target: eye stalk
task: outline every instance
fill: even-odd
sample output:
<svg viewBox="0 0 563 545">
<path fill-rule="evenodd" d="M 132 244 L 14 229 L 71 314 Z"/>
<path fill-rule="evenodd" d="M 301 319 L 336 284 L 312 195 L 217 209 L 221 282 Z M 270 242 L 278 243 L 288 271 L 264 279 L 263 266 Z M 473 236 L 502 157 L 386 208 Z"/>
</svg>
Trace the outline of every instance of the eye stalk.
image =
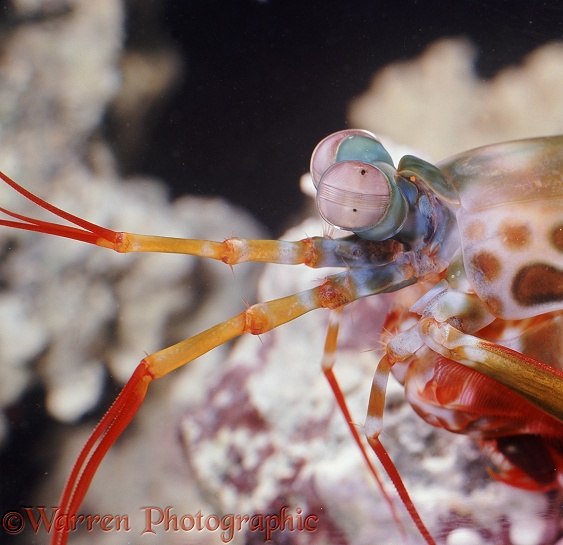
<svg viewBox="0 0 563 545">
<path fill-rule="evenodd" d="M 346 130 L 330 135 L 318 144 L 313 153 L 311 161 L 311 172 L 317 192 L 317 206 L 322 217 L 329 223 L 338 228 L 353 232 L 363 238 L 370 240 L 385 240 L 398 232 L 406 221 L 408 210 L 408 202 L 394 180 L 396 172 L 391 157 L 375 136 L 366 131 L 356 130 Z"/>
</svg>

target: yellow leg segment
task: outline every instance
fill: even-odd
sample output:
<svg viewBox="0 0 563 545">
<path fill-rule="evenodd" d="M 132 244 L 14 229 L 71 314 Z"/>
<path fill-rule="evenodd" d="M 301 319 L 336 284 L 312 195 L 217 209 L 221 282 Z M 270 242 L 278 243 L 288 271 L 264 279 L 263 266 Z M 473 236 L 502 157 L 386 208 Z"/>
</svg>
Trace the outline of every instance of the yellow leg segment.
<svg viewBox="0 0 563 545">
<path fill-rule="evenodd" d="M 323 295 L 323 285 L 301 293 L 272 301 L 253 305 L 243 312 L 190 338 L 148 356 L 145 359 L 154 378 L 158 378 L 195 359 L 216 347 L 244 333 L 259 335 L 265 333 L 310 311 L 331 304 Z"/>
<path fill-rule="evenodd" d="M 96 243 L 97 245 L 111 248 L 120 253 L 137 252 L 150 252 L 186 254 L 218 260 L 231 265 L 249 261 L 292 264 L 297 263 L 306 263 L 309 259 L 308 254 L 310 246 L 307 242 L 309 240 L 294 242 L 267 240 L 257 240 L 230 238 L 222 242 L 144 235 L 120 232 L 115 242 L 100 238 Z"/>
</svg>

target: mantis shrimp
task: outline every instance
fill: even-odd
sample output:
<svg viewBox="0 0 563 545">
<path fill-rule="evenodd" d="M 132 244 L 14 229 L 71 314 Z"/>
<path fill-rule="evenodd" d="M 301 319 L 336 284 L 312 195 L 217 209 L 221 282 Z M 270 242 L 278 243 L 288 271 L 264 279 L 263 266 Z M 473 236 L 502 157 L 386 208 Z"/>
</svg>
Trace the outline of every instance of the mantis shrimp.
<svg viewBox="0 0 563 545">
<path fill-rule="evenodd" d="M 310 163 L 319 212 L 329 224 L 350 234 L 342 238 L 313 237 L 294 242 L 229 238 L 222 242 L 149 236 L 109 230 L 60 209 L 24 189 L 5 174 L 0 174 L 3 181 L 29 200 L 71 225 L 40 220 L 0 208 L 12 220 L 0 220 L 0 225 L 59 236 L 109 248 L 117 252 L 160 252 L 188 254 L 219 260 L 231 266 L 248 261 L 344 268 L 317 286 L 297 294 L 253 305 L 239 314 L 195 336 L 143 358 L 112 406 L 92 433 L 76 461 L 61 497 L 60 513 L 75 516 L 104 456 L 138 411 L 150 383 L 242 333 L 260 335 L 318 308 L 331 310 L 322 367 L 354 439 L 400 526 L 399 517 L 349 413 L 344 395 L 333 372 L 342 307 L 359 299 L 383 293 L 396 293 L 384 323 L 385 351 L 375 370 L 364 429 L 368 444 L 384 467 L 424 541 L 431 545 L 436 542 L 423 522 L 379 436 L 382 431 L 387 382 L 390 372 L 404 385 L 406 398 L 421 417 L 431 425 L 477 438 L 494 463 L 491 476 L 510 485 L 530 490 L 545 491 L 563 489 L 563 375 L 561 363 L 563 316 L 563 135 L 493 145 L 462 153 L 435 166 L 411 155 L 403 157 L 396 168 L 387 151 L 370 132 L 348 129 L 325 138 L 315 149 Z M 58 527 L 52 537 L 52 545 L 65 545 L 69 531 Z"/>
</svg>

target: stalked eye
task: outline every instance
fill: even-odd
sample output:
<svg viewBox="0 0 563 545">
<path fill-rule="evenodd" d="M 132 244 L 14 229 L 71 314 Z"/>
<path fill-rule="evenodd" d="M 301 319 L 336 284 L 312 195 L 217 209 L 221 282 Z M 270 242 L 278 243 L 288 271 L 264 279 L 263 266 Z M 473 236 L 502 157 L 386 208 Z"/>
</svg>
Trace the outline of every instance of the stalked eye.
<svg viewBox="0 0 563 545">
<path fill-rule="evenodd" d="M 392 179 L 392 173 L 387 173 L 380 168 L 358 161 L 344 161 L 333 164 L 323 175 L 317 188 L 317 204 L 320 213 L 325 220 L 336 227 L 353 232 L 364 238 L 372 240 L 383 240 L 395 234 L 403 225 L 407 214 L 408 208 L 405 198 Z"/>
<path fill-rule="evenodd" d="M 356 129 L 338 131 L 326 137 L 315 148 L 311 157 L 310 170 L 315 187 L 317 187 L 323 174 L 336 162 L 349 159 L 370 162 L 365 160 L 365 154 L 360 151 L 353 157 L 337 158 L 343 143 L 350 140 L 363 143 L 363 148 L 369 148 L 372 143 L 376 146 L 382 147 L 373 134 L 367 131 Z"/>
<path fill-rule="evenodd" d="M 347 161 L 334 164 L 324 173 L 317 188 L 317 201 L 319 210 L 324 219 L 333 225 L 343 229 L 352 231 L 365 229 L 376 225 L 384 215 L 389 205 L 390 196 L 389 185 L 384 174 L 375 167 L 356 161 Z"/>
</svg>

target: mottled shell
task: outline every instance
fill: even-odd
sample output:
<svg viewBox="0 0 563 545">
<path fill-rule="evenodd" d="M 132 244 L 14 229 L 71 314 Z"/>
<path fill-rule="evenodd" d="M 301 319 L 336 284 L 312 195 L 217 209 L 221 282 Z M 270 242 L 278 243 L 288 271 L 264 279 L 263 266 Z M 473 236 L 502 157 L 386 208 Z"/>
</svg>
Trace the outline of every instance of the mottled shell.
<svg viewBox="0 0 563 545">
<path fill-rule="evenodd" d="M 438 167 L 459 192 L 461 205 L 456 217 L 461 236 L 465 268 L 469 279 L 479 297 L 496 316 L 508 319 L 518 319 L 563 309 L 563 136 L 557 136 L 504 143 L 485 147 L 463 153 L 441 163 Z"/>
</svg>

